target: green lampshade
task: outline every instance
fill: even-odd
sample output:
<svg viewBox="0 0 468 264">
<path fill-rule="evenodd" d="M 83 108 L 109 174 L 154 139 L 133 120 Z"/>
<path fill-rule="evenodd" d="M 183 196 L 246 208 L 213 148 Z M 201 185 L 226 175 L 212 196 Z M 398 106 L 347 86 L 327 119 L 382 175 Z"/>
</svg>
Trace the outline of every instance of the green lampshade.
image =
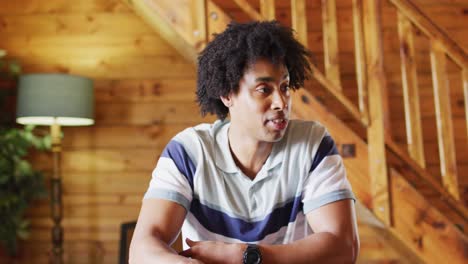
<svg viewBox="0 0 468 264">
<path fill-rule="evenodd" d="M 21 124 L 51 125 L 55 122 L 63 126 L 77 126 L 90 125 L 94 124 L 94 100 L 93 83 L 91 79 L 72 75 L 62 74 L 26 74 L 19 77 L 17 109 L 17 122 Z"/>
</svg>

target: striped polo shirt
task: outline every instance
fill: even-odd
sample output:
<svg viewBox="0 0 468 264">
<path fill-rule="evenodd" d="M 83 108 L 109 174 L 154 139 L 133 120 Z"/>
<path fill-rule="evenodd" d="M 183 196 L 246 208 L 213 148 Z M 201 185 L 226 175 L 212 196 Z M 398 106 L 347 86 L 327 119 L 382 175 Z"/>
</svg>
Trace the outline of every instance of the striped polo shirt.
<svg viewBox="0 0 468 264">
<path fill-rule="evenodd" d="M 221 241 L 233 243 L 240 242 L 278 244 L 285 244 L 305 237 L 313 232 L 306 221 L 305 214 L 325 204 L 344 199 L 354 199 L 342 160 L 332 139 L 323 126 L 316 122 L 294 120 L 290 121 L 284 136 L 280 141 L 274 143 L 271 153 L 261 169 L 253 180 L 246 176 L 236 165 L 230 151 L 228 139 L 229 120 L 207 124 L 203 124 L 186 129 L 175 136 L 167 145 L 158 161 L 144 199 L 159 198 L 169 200 L 181 205 L 188 211 L 182 227 L 184 249 L 186 249 L 185 239 Z"/>
</svg>

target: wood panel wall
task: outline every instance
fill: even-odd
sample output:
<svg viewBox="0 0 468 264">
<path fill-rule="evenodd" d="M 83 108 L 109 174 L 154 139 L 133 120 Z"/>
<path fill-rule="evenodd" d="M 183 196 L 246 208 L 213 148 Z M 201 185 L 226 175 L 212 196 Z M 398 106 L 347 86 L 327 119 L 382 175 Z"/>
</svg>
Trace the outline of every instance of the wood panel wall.
<svg viewBox="0 0 468 264">
<path fill-rule="evenodd" d="M 195 67 L 180 56 L 120 0 L 84 0 L 71 2 L 64 0 L 18 0 L 0 2 L 0 49 L 7 49 L 10 57 L 19 59 L 26 72 L 59 72 L 83 75 L 95 80 L 96 126 L 64 129 L 63 172 L 64 204 L 65 254 L 66 263 L 117 263 L 119 228 L 121 223 L 136 219 L 142 198 L 157 158 L 170 138 L 183 128 L 201 122 L 211 122 L 213 117 L 201 118 L 194 100 L 195 78 Z M 394 138 L 404 145 L 403 103 L 397 104 L 402 95 L 399 68 L 398 41 L 396 37 L 396 13 L 386 6 L 384 14 L 384 31 L 386 58 L 386 68 L 389 72 L 389 89 L 392 105 L 392 118 L 395 122 Z M 47 263 L 51 223 L 47 201 L 40 201 L 27 214 L 32 220 L 32 231 L 30 239 L 24 243 L 17 263 Z M 352 38 L 351 1 L 336 1 L 338 5 L 341 73 L 345 94 L 357 102 Z M 466 1 L 443 1 L 429 0 L 427 6 L 456 39 L 466 46 L 468 29 L 459 22 L 467 10 Z M 369 226 L 361 222 L 360 229 L 362 248 L 360 262 L 404 262 L 404 258 Z M 316 54 L 318 65 L 322 68 L 323 55 L 319 0 L 308 1 L 309 26 L 309 45 Z M 434 117 L 432 101 L 423 98 L 432 94 L 428 57 L 419 56 L 422 76 L 420 80 L 424 121 Z M 455 135 L 458 141 L 466 140 L 463 119 L 463 105 L 461 93 L 454 89 Z M 431 147 L 426 148 L 429 168 L 437 172 L 435 120 L 432 125 L 425 125 L 424 134 Z M 50 172 L 52 164 L 50 154 L 39 154 L 32 157 L 36 167 Z M 316 95 L 330 108 L 337 103 L 330 100 L 326 93 L 318 89 Z M 285 7 L 280 5 L 276 12 L 281 20 L 289 21 Z M 460 175 L 468 175 L 468 162 L 462 164 Z M 457 151 L 459 159 L 467 155 L 466 148 Z M 466 193 L 468 183 L 467 176 L 460 181 Z M 348 114 L 337 111 L 341 118 L 350 120 Z M 418 43 L 427 51 L 424 40 L 420 38 Z M 13 261 L 2 256 L 0 264 Z M 449 75 L 458 78 L 453 70 Z M 348 123 L 360 130 L 355 123 Z M 237 11 L 231 7 L 234 16 Z"/>
<path fill-rule="evenodd" d="M 117 263 L 120 226 L 124 222 L 136 220 L 144 193 L 159 155 L 166 144 L 178 131 L 197 123 L 210 121 L 214 118 L 201 118 L 194 100 L 196 67 L 178 54 L 120 0 L 87 0 L 70 2 L 65 0 L 18 0 L 20 1 L 0 1 L 0 48 L 8 51 L 9 57 L 16 58 L 21 62 L 25 73 L 40 72 L 57 72 L 83 75 L 93 79 L 95 87 L 95 126 L 64 128 L 62 168 L 63 172 L 64 210 L 63 221 L 65 241 L 64 245 L 66 263 Z M 27 214 L 32 220 L 32 230 L 30 239 L 23 244 L 18 263 L 47 263 L 51 225 L 49 203 L 45 200 L 34 204 Z M 49 173 L 52 167 L 52 156 L 47 154 L 33 155 L 34 166 Z M 12 261 L 0 257 L 0 263 Z"/>
</svg>

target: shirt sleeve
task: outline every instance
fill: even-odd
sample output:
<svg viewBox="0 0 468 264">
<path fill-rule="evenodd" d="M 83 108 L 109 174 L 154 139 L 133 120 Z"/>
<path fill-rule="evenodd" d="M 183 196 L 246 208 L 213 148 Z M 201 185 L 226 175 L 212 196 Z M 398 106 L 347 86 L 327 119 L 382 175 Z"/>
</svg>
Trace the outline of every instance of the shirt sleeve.
<svg viewBox="0 0 468 264">
<path fill-rule="evenodd" d="M 155 168 L 152 173 L 152 177 L 148 188 L 143 199 L 158 198 L 173 201 L 183 206 L 188 211 L 189 211 L 193 193 L 193 176 L 195 172 L 195 165 L 182 144 L 173 139 L 168 144 L 162 153 Z"/>
<path fill-rule="evenodd" d="M 351 199 L 355 200 L 350 184 L 347 179 L 346 172 L 342 159 L 331 136 L 327 133 L 325 133 L 314 155 L 312 163 L 307 180 L 305 181 L 302 198 L 304 214 L 329 203 L 345 199 Z"/>
</svg>

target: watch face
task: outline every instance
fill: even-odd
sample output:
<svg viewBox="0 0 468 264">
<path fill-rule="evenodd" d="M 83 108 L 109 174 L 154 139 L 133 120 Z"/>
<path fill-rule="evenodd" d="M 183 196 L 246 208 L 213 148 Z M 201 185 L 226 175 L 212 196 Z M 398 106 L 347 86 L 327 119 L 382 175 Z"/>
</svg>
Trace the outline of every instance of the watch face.
<svg viewBox="0 0 468 264">
<path fill-rule="evenodd" d="M 257 252 L 251 251 L 247 253 L 246 258 L 246 263 L 249 264 L 256 264 L 260 263 L 260 258 Z"/>
<path fill-rule="evenodd" d="M 262 263 L 262 257 L 260 252 L 257 246 L 255 245 L 249 244 L 245 252 L 244 253 L 243 263 L 246 264 L 258 264 Z"/>
</svg>

